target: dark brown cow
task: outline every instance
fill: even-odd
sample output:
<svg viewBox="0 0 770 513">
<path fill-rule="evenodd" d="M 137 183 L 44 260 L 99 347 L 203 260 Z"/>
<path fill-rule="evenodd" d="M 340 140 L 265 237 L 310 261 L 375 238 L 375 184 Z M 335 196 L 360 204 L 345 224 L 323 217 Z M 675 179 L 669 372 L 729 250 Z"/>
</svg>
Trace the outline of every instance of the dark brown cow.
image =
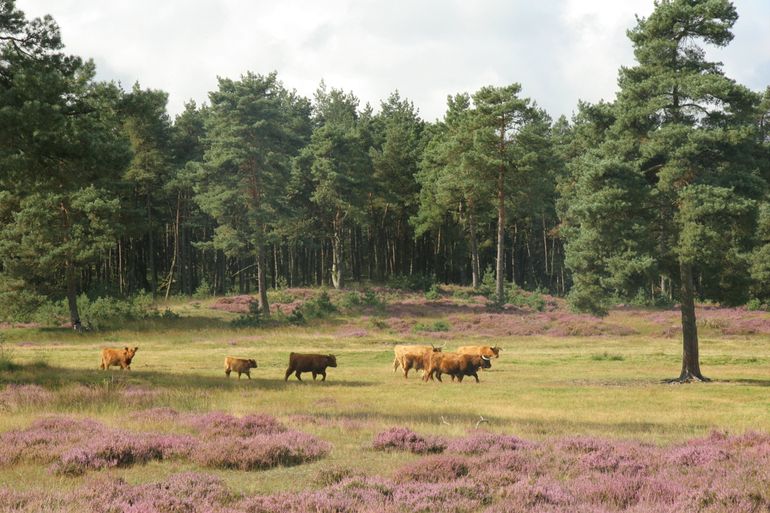
<svg viewBox="0 0 770 513">
<path fill-rule="evenodd" d="M 285 381 L 287 381 L 290 375 L 294 373 L 298 380 L 302 381 L 300 375 L 304 372 L 311 372 L 315 381 L 318 374 L 322 375 L 322 381 L 326 380 L 326 367 L 337 367 L 336 357 L 334 355 L 308 354 L 301 354 L 291 352 L 289 358 L 289 366 L 285 374 Z"/>
<path fill-rule="evenodd" d="M 234 371 L 238 373 L 238 379 L 240 379 L 242 374 L 246 374 L 250 380 L 250 369 L 257 368 L 257 362 L 253 359 L 244 359 L 226 356 L 225 361 L 225 373 L 229 379 L 230 372 Z"/>
<path fill-rule="evenodd" d="M 120 366 L 122 370 L 125 369 L 130 371 L 130 365 L 135 354 L 139 347 L 130 348 L 125 346 L 123 349 L 106 348 L 102 348 L 100 369 L 108 370 L 111 365 Z"/>
<path fill-rule="evenodd" d="M 435 377 L 442 383 L 441 374 L 448 374 L 452 376 L 452 381 L 457 378 L 460 383 L 465 376 L 472 376 L 479 382 L 477 372 L 479 368 L 491 368 L 491 359 L 485 356 L 460 354 L 454 353 L 447 353 L 437 358 L 435 354 L 431 357 L 430 366 L 423 378 L 426 381 Z"/>
</svg>

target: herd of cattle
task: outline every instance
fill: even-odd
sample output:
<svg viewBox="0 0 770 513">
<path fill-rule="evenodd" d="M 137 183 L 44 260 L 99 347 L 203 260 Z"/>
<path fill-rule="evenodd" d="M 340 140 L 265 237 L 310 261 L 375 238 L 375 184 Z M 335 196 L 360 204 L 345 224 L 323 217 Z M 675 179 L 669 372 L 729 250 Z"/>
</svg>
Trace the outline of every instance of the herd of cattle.
<svg viewBox="0 0 770 513">
<path fill-rule="evenodd" d="M 393 364 L 393 372 L 401 367 L 406 379 L 410 370 L 423 370 L 423 381 L 438 379 L 441 383 L 442 374 L 450 375 L 453 382 L 456 378 L 460 383 L 465 376 L 473 376 L 478 384 L 478 370 L 491 368 L 491 358 L 499 358 L 500 347 L 494 346 L 461 346 L 455 353 L 443 352 L 441 347 L 430 345 L 395 345 L 394 350 L 395 356 Z M 297 379 L 301 381 L 301 373 L 310 372 L 315 381 L 318 375 L 322 375 L 322 381 L 326 381 L 326 368 L 337 367 L 336 356 L 331 355 L 293 353 L 289 354 L 289 366 L 285 373 L 285 382 L 293 372 Z M 138 348 L 123 347 L 123 349 L 103 348 L 102 352 L 100 368 L 106 370 L 113 366 L 117 366 L 128 371 Z M 250 370 L 257 367 L 256 360 L 226 356 L 225 361 L 225 373 L 228 378 L 232 372 L 237 372 L 239 380 L 243 373 L 250 379 Z"/>
</svg>

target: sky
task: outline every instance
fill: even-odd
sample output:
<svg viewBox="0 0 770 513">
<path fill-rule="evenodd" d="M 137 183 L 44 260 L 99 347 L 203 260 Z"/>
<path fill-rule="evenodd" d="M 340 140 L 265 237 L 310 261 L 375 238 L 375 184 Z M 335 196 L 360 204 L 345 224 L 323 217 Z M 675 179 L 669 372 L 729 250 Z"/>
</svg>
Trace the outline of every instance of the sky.
<svg viewBox="0 0 770 513">
<path fill-rule="evenodd" d="M 137 80 L 142 88 L 160 89 L 169 93 L 168 112 L 175 117 L 190 99 L 200 104 L 208 101 L 208 92 L 217 89 L 217 77 L 237 78 L 249 70 L 262 75 L 275 71 L 285 86 L 311 98 L 323 78 L 327 86 L 353 92 L 361 101 L 375 108 L 395 90 L 415 104 L 424 120 L 433 121 L 444 116 L 447 95 L 475 91 L 486 85 L 522 84 L 522 95 L 533 99 L 553 117 L 573 115 L 579 100 L 592 102 L 614 99 L 619 66 L 634 64 L 632 48 L 625 31 L 635 25 L 635 14 L 646 18 L 655 7 L 652 0 L 150 0 L 16 0 L 16 5 L 30 18 L 51 14 L 58 23 L 67 52 L 95 60 L 98 79 L 118 81 L 128 90 Z M 736 39 L 725 49 L 708 50 L 709 58 L 723 62 L 725 74 L 754 90 L 763 91 L 770 83 L 770 0 L 733 0 L 740 17 L 733 30 Z"/>
</svg>

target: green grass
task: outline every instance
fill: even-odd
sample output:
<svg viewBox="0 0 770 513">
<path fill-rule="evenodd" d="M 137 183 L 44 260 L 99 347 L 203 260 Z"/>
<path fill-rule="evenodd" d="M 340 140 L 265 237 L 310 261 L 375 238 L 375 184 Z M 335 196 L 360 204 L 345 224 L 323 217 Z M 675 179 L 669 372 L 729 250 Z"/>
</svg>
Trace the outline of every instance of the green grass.
<svg viewBox="0 0 770 513">
<path fill-rule="evenodd" d="M 491 370 L 480 372 L 481 383 L 423 383 L 415 373 L 406 381 L 400 372 L 392 373 L 392 345 L 406 341 L 431 343 L 428 333 L 412 333 L 405 336 L 378 329 L 369 321 L 339 317 L 298 327 L 233 329 L 228 322 L 234 315 L 207 309 L 205 301 L 171 305 L 181 319 L 153 320 L 115 331 L 78 335 L 64 329 L 8 329 L 4 344 L 12 349 L 13 362 L 0 367 L 0 388 L 9 383 L 39 384 L 55 392 L 56 400 L 45 408 L 14 408 L 0 415 L 0 432 L 25 426 L 46 413 L 88 416 L 125 429 L 177 430 L 175 425 L 146 426 L 130 419 L 131 409 L 168 406 L 181 411 L 221 410 L 238 415 L 256 412 L 275 415 L 289 427 L 314 434 L 334 444 L 331 454 L 320 462 L 259 472 L 216 471 L 233 489 L 244 493 L 318 488 L 323 482 L 323 469 L 336 465 L 373 475 L 387 475 L 412 455 L 376 453 L 368 449 L 374 434 L 390 426 L 404 425 L 423 433 L 458 436 L 474 426 L 481 415 L 490 422 L 483 427 L 533 439 L 576 434 L 639 439 L 664 444 L 706 435 L 714 429 L 738 433 L 750 430 L 770 431 L 770 339 L 760 336 L 701 340 L 701 362 L 705 374 L 715 380 L 708 384 L 668 385 L 664 380 L 678 375 L 681 357 L 681 341 L 647 336 L 579 338 L 578 337 L 505 337 L 493 340 L 476 339 L 473 335 L 447 341 L 447 351 L 468 343 L 491 343 L 505 348 Z M 328 370 L 327 383 L 315 382 L 306 373 L 304 383 L 283 380 L 289 352 L 334 352 L 340 366 Z M 58 478 L 47 473 L 44 466 L 29 464 L 0 469 L 0 482 L 20 487 L 73 486 L 83 478 Z M 154 481 L 177 471 L 196 470 L 194 463 L 174 461 L 108 471 L 133 482 Z M 100 347 L 140 346 L 130 372 L 98 370 Z M 260 367 L 252 371 L 252 380 L 229 378 L 222 372 L 224 355 L 256 358 Z M 160 392 L 141 406 L 126 406 L 111 391 L 134 385 Z M 335 338 L 340 327 L 368 322 L 368 335 L 354 338 Z M 79 394 L 84 385 L 98 391 L 86 401 Z M 427 325 L 443 322 L 441 318 L 419 320 Z"/>
</svg>

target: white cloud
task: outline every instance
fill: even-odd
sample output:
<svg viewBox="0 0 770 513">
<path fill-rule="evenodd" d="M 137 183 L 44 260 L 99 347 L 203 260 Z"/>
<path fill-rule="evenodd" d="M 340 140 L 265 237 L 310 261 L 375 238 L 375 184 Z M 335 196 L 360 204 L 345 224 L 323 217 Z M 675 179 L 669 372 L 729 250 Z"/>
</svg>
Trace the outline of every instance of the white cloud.
<svg viewBox="0 0 770 513">
<path fill-rule="evenodd" d="M 276 70 L 286 85 L 310 97 L 323 77 L 328 85 L 353 91 L 364 102 L 376 106 L 395 89 L 415 103 L 425 119 L 432 120 L 443 116 L 447 94 L 473 91 L 486 84 L 522 83 L 524 94 L 534 99 L 554 116 L 571 113 L 579 100 L 613 99 L 619 65 L 633 63 L 633 53 L 624 32 L 635 24 L 634 14 L 648 15 L 653 9 L 653 0 L 544 0 L 540 3 L 521 0 L 312 0 L 256 1 L 222 0 L 194 1 L 178 0 L 114 2 L 99 0 L 17 0 L 17 6 L 33 18 L 50 12 L 60 25 L 69 52 L 96 60 L 99 78 L 119 80 L 128 88 L 137 80 L 143 86 L 170 92 L 169 111 L 179 113 L 188 99 L 205 102 L 219 75 L 234 78 L 247 71 L 266 73 Z M 736 0 L 741 19 L 735 27 L 736 39 L 732 46 L 717 53 L 729 75 L 757 90 L 770 84 L 769 33 L 770 5 L 764 0 Z"/>
</svg>

